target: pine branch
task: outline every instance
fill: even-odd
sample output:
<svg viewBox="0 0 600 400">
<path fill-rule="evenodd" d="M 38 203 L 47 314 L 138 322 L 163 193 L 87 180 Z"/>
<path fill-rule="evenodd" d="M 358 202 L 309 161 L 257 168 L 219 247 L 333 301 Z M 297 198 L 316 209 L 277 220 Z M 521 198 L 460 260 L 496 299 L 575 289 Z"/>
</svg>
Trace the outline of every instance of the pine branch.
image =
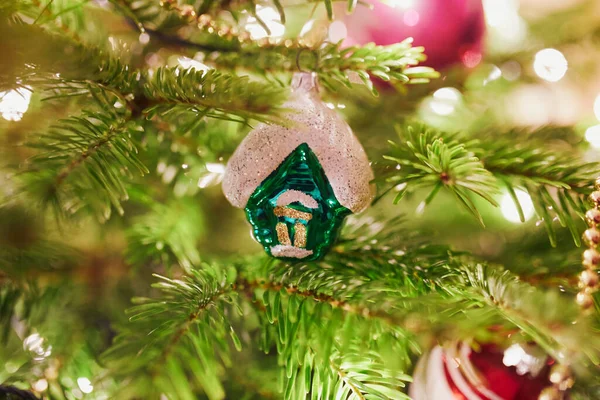
<svg viewBox="0 0 600 400">
<path fill-rule="evenodd" d="M 595 163 L 586 163 L 576 160 L 569 154 L 553 150 L 544 150 L 547 146 L 545 129 L 541 129 L 539 133 L 515 130 L 502 134 L 488 134 L 489 138 L 494 144 L 493 149 L 480 149 L 478 152 L 487 169 L 494 174 L 512 195 L 516 187 L 524 188 L 531 195 L 538 216 L 543 220 L 552 245 L 556 247 L 556 232 L 552 221 L 556 218 L 563 227 L 568 227 L 576 245 L 580 246 L 580 234 L 573 218 L 573 213 L 582 220 L 586 209 L 585 196 L 593 190 L 592 183 L 600 171 L 600 167 Z M 522 207 L 514 194 L 513 199 L 523 221 Z M 526 145 L 514 146 L 522 140 L 527 140 Z"/>
<path fill-rule="evenodd" d="M 49 92 L 47 99 L 59 97 L 88 96 L 107 112 L 114 112 L 115 107 L 126 107 L 133 117 L 163 115 L 172 112 L 194 112 L 199 120 L 205 117 L 211 117 L 231 119 L 235 116 L 242 119 L 274 120 L 280 104 L 285 100 L 287 93 L 283 88 L 212 70 L 207 72 L 178 68 L 160 68 L 155 71 L 137 70 L 122 62 L 106 51 L 82 44 L 63 36 L 50 34 L 37 26 L 0 26 L 0 33 L 4 33 L 9 39 L 1 45 L 0 50 L 16 56 L 6 70 L 0 67 L 0 87 L 24 86 L 29 85 Z M 64 48 L 70 48 L 72 55 L 68 57 L 56 57 L 64 52 Z"/>
<path fill-rule="evenodd" d="M 547 129 L 540 129 L 538 139 L 535 132 L 528 134 L 516 130 L 505 133 L 478 132 L 478 139 L 473 139 L 464 134 L 454 134 L 441 132 L 420 125 L 407 127 L 406 132 L 399 132 L 401 139 L 406 145 L 394 145 L 386 159 L 394 164 L 387 164 L 388 171 L 383 171 L 383 178 L 399 190 L 393 202 L 398 203 L 408 191 L 424 186 L 434 187 L 423 202 L 428 205 L 442 187 L 449 190 L 462 205 L 482 222 L 478 209 L 470 194 L 476 195 L 497 206 L 496 198 L 501 188 L 505 188 L 512 196 L 523 220 L 522 208 L 515 193 L 515 188 L 522 188 L 528 191 L 532 198 L 539 218 L 544 221 L 551 243 L 556 246 L 556 235 L 553 223 L 555 215 L 561 225 L 569 228 L 575 242 L 579 246 L 579 235 L 576 225 L 575 215 L 582 218 L 586 208 L 584 198 L 592 189 L 592 182 L 599 169 L 597 164 L 577 161 L 565 153 L 541 150 L 547 145 L 542 139 L 548 135 Z"/>
<path fill-rule="evenodd" d="M 80 262 L 81 254 L 76 249 L 53 235 L 51 231 L 40 223 L 42 216 L 34 207 L 19 205 L 13 205 L 0 207 L 0 275 L 5 274 L 12 279 L 18 281 L 30 279 L 31 275 L 35 276 L 42 272 L 70 271 Z"/>
<path fill-rule="evenodd" d="M 253 81 L 246 77 L 240 77 L 224 74 L 212 69 L 207 72 L 178 68 L 159 68 L 152 76 L 143 87 L 144 93 L 149 103 L 156 105 L 145 108 L 144 112 L 149 118 L 157 114 L 162 115 L 180 110 L 196 112 L 198 120 L 206 116 L 226 119 L 228 114 L 240 116 L 244 119 L 273 120 L 266 115 L 278 111 L 274 106 L 283 103 L 287 94 L 285 90 Z"/>
<path fill-rule="evenodd" d="M 253 304 L 261 325 L 261 348 L 266 351 L 275 347 L 286 374 L 285 399 L 300 399 L 312 392 L 316 398 L 331 398 L 329 393 L 388 399 L 400 398 L 401 379 L 398 374 L 408 370 L 412 354 L 427 338 L 423 333 L 430 332 L 441 340 L 445 337 L 460 338 L 489 337 L 489 327 L 511 330 L 518 326 L 526 340 L 534 340 L 556 359 L 576 365 L 582 373 L 590 370 L 590 361 L 598 357 L 600 344 L 593 339 L 584 350 L 577 344 L 594 331 L 590 321 L 582 319 L 571 297 L 535 289 L 502 269 L 466 263 L 464 257 L 450 256 L 446 248 L 420 246 L 401 251 L 389 246 L 398 236 L 379 230 L 372 235 L 345 240 L 343 246 L 322 262 L 290 266 L 283 263 L 262 264 L 248 260 L 239 264 L 237 273 L 227 272 L 226 281 L 211 278 L 221 267 L 206 267 L 202 272 L 192 270 L 192 275 L 182 281 L 169 281 L 163 286 L 168 297 L 139 306 L 135 319 L 145 320 L 150 324 L 130 327 L 110 352 L 123 356 L 123 362 L 135 369 L 143 365 L 156 365 L 151 360 L 162 359 L 161 354 L 174 362 L 166 364 L 182 378 L 185 374 L 174 360 L 194 324 L 200 329 L 192 334 L 201 336 L 216 332 L 217 338 L 212 341 L 222 348 L 231 322 L 225 322 L 231 314 L 222 310 L 209 326 L 198 319 L 198 307 L 219 307 L 214 296 L 241 294 Z M 129 351 L 139 354 L 135 366 L 126 355 Z M 386 241 L 372 242 L 379 232 Z M 245 318 L 252 316 L 245 310 L 241 315 Z M 379 365 L 375 355 L 382 357 Z M 160 380 L 155 377 L 155 384 L 160 385 Z"/>
<path fill-rule="evenodd" d="M 226 68 L 244 68 L 253 70 L 263 74 L 273 71 L 282 71 L 307 70 L 317 72 L 322 83 L 328 88 L 333 90 L 341 85 L 349 87 L 356 83 L 361 82 L 367 85 L 376 94 L 370 78 L 375 77 L 383 80 L 406 84 L 424 83 L 439 76 L 433 69 L 426 67 L 414 67 L 420 62 L 426 59 L 422 47 L 412 47 L 412 39 L 407 39 L 400 43 L 387 46 L 378 46 L 371 44 L 342 48 L 341 43 L 335 44 L 327 44 L 316 50 L 310 50 L 301 46 L 291 47 L 280 45 L 254 46 L 242 47 L 238 53 L 214 53 L 207 61 Z"/>
<path fill-rule="evenodd" d="M 162 265 L 170 265 L 174 262 L 178 262 L 185 271 L 189 272 L 193 265 L 199 265 L 201 257 L 196 247 L 200 236 L 203 232 L 203 215 L 196 201 L 184 198 L 172 201 L 167 204 L 154 204 L 148 213 L 136 219 L 128 234 L 128 260 L 134 264 L 141 265 L 148 259 Z"/>
<path fill-rule="evenodd" d="M 27 172 L 22 176 L 26 191 L 35 194 L 35 199 L 40 199 L 44 205 L 51 205 L 57 214 L 64 216 L 75 213 L 84 207 L 89 207 L 100 219 L 109 219 L 112 205 L 122 215 L 121 201 L 128 198 L 123 176 L 131 176 L 131 171 L 143 174 L 149 172 L 136 156 L 137 149 L 133 137 L 138 135 L 137 127 L 128 121 L 128 117 L 98 112 L 84 112 L 81 116 L 68 118 L 58 122 L 44 135 L 29 145 L 41 152 L 30 160 Z"/>
<path fill-rule="evenodd" d="M 572 294 L 564 295 L 555 290 L 543 291 L 521 281 L 515 276 L 506 271 L 496 268 L 480 265 L 473 265 L 462 269 L 459 284 L 471 289 L 472 299 L 481 302 L 499 313 L 498 317 L 505 319 L 518 327 L 556 359 L 561 361 L 566 357 L 585 364 L 592 360 L 597 359 L 600 348 L 600 338 L 589 339 L 587 348 L 581 348 L 577 343 L 589 335 L 593 328 L 591 319 L 581 318 L 579 309 L 572 299 Z M 577 321 L 577 328 L 573 329 L 573 321 Z"/>
<path fill-rule="evenodd" d="M 571 233 L 566 230 L 558 230 L 557 235 L 557 247 L 553 248 L 549 242 L 545 231 L 532 234 L 518 235 L 506 242 L 501 253 L 492 256 L 489 260 L 494 263 L 499 263 L 528 282 L 536 286 L 543 285 L 558 287 L 562 286 L 573 287 L 577 285 L 577 274 L 581 272 L 581 262 L 582 250 L 571 241 Z M 577 226 L 582 233 L 584 229 L 583 222 Z"/>
<path fill-rule="evenodd" d="M 263 330 L 261 346 L 266 352 L 273 347 L 277 347 L 280 363 L 285 371 L 286 381 L 284 391 L 284 399 L 304 399 L 309 393 L 314 398 L 356 398 L 363 396 L 378 399 L 388 399 L 405 398 L 400 391 L 408 377 L 399 372 L 409 363 L 404 357 L 408 341 L 397 331 L 387 329 L 363 315 L 345 314 L 336 305 L 332 307 L 317 296 L 315 305 L 309 298 L 302 298 L 307 292 L 291 292 L 288 297 L 284 291 L 267 289 L 262 296 L 265 316 L 261 318 Z M 241 283 L 238 279 L 238 286 L 246 287 Z M 394 357 L 381 356 L 386 354 Z"/>
<path fill-rule="evenodd" d="M 398 186 L 398 192 L 394 200 L 395 205 L 399 202 L 409 190 L 423 186 L 434 186 L 423 202 L 428 205 L 435 197 L 439 190 L 443 188 L 449 191 L 465 209 L 472 214 L 483 224 L 483 220 L 472 199 L 472 195 L 476 195 L 497 206 L 494 196 L 498 192 L 495 179 L 471 149 L 478 142 L 472 141 L 460 142 L 456 135 L 444 134 L 430 130 L 423 125 L 414 127 L 408 126 L 405 132 L 399 132 L 402 144 L 398 145 L 392 142 L 393 147 L 389 156 L 383 156 L 386 160 L 396 163 L 395 170 L 386 180 Z"/>
<path fill-rule="evenodd" d="M 382 360 L 378 352 L 370 352 L 366 357 L 353 345 L 348 349 L 344 349 L 345 354 L 332 357 L 331 367 L 337 372 L 339 378 L 339 382 L 334 393 L 342 398 L 355 399 L 365 399 L 369 398 L 384 399 L 411 399 L 400 390 L 405 387 L 405 382 L 410 382 L 411 378 L 407 375 L 392 371 Z"/>
<path fill-rule="evenodd" d="M 173 394 L 182 399 L 193 399 L 199 387 L 211 399 L 223 399 L 224 393 L 219 377 L 222 371 L 221 364 L 229 365 L 229 336 L 238 349 L 241 345 L 228 320 L 233 317 L 225 308 L 229 304 L 235 309 L 237 303 L 231 286 L 236 274 L 231 270 L 222 270 L 206 265 L 202 271 L 193 270 L 184 280 L 176 280 L 160 277 L 162 281 L 154 286 L 162 292 L 163 297 L 156 301 L 145 298 L 134 299 L 138 305 L 129 310 L 131 324 L 123 327 L 113 347 L 103 356 L 115 377 L 135 377 L 135 381 L 129 381 L 127 385 L 136 389 L 130 395 L 124 394 L 124 398 L 139 397 L 140 393 L 160 393 Z"/>
<path fill-rule="evenodd" d="M 10 274 L 14 277 L 22 276 L 24 277 L 32 271 L 47 270 L 65 270 L 73 267 L 79 257 L 79 253 L 72 248 L 54 240 L 40 239 L 35 242 L 24 247 L 7 245 L 5 242 L 0 247 L 0 270 Z"/>
<path fill-rule="evenodd" d="M 281 320 L 276 309 L 284 304 L 283 295 L 313 301 L 319 308 L 328 307 L 343 313 L 346 319 L 353 318 L 352 327 L 358 327 L 363 319 L 388 327 L 397 327 L 400 333 L 410 329 L 413 334 L 431 332 L 441 337 L 488 337 L 487 328 L 503 326 L 507 329 L 520 328 L 529 340 L 534 340 L 560 361 L 564 355 L 588 372 L 590 360 L 597 360 L 600 342 L 593 341 L 585 350 L 578 345 L 585 335 L 593 335 L 594 328 L 591 319 L 582 319 L 571 295 L 562 295 L 553 290 L 545 291 L 533 287 L 498 267 L 484 266 L 474 263 L 467 258 L 446 255 L 446 263 L 426 265 L 422 253 L 438 254 L 443 259 L 444 253 L 434 248 L 420 248 L 392 253 L 384 242 L 369 246 L 355 246 L 364 252 L 364 257 L 337 264 L 338 253 L 334 253 L 322 263 L 291 267 L 284 264 L 277 264 L 254 270 L 262 280 L 258 288 L 271 292 L 270 296 L 263 295 L 269 321 Z M 338 324 L 336 317 L 332 314 L 323 319 Z M 380 264 L 375 260 L 386 260 Z"/>
<path fill-rule="evenodd" d="M 56 84 L 56 74 L 60 74 L 63 79 L 101 81 L 114 75 L 117 65 L 105 49 L 99 49 L 82 43 L 64 34 L 52 33 L 40 26 L 21 23 L 17 24 L 6 24 L 3 20 L 0 24 L 0 32 L 5 38 L 0 45 L 0 51 L 10 57 L 11 62 L 0 65 L 0 88 L 5 89 L 15 87 L 15 85 L 33 85 L 47 83 L 51 85 Z M 129 87 L 126 81 L 114 82 L 118 86 Z"/>
<path fill-rule="evenodd" d="M 343 48 L 341 43 L 324 45 L 317 50 L 310 49 L 298 41 L 292 40 L 273 42 L 266 41 L 260 43 L 250 40 L 248 34 L 238 34 L 237 29 L 217 24 L 209 14 L 200 14 L 187 5 L 181 6 L 168 2 L 164 3 L 167 10 L 161 10 L 155 3 L 133 2 L 114 0 L 114 4 L 125 13 L 128 18 L 132 18 L 140 29 L 149 32 L 160 40 L 180 46 L 189 47 L 208 53 L 207 62 L 216 66 L 232 69 L 243 68 L 261 73 L 303 70 L 309 70 L 317 72 L 323 85 L 332 90 L 341 85 L 351 88 L 353 83 L 362 82 L 368 86 L 374 94 L 378 93 L 371 83 L 371 77 L 402 84 L 415 83 L 424 83 L 439 76 L 433 69 L 426 67 L 414 67 L 426 58 L 421 47 L 412 47 L 412 38 L 407 39 L 400 43 L 387 46 L 377 46 L 373 44 Z M 182 26 L 193 26 L 194 29 L 205 28 L 212 33 L 197 35 L 205 40 L 193 41 L 179 38 L 175 32 Z M 260 22 L 255 10 L 256 4 L 250 0 L 247 10 Z M 353 9 L 357 2 L 349 2 L 349 8 Z M 326 4 L 331 5 L 332 0 L 325 0 Z M 283 18 L 282 8 L 278 7 Z"/>
<path fill-rule="evenodd" d="M 85 55 L 86 47 L 70 43 L 75 59 L 83 62 L 75 68 L 64 62 L 35 64 L 36 56 L 28 51 L 21 52 L 18 60 L 22 63 L 36 65 L 5 81 L 16 79 L 21 85 L 32 84 L 39 88 L 52 90 L 52 97 L 90 96 L 102 112 L 84 112 L 82 116 L 69 118 L 59 122 L 37 141 L 31 141 L 31 146 L 43 150 L 32 161 L 26 180 L 27 189 L 47 204 L 53 204 L 57 211 L 73 213 L 88 205 L 101 219 L 109 218 L 111 204 L 121 215 L 123 211 L 120 202 L 128 197 L 122 175 L 130 175 L 129 168 L 141 173 L 147 172 L 135 154 L 137 150 L 134 139 L 139 137 L 138 126 L 132 120 L 143 116 L 147 118 L 164 117 L 174 118 L 179 115 L 193 116 L 199 125 L 206 117 L 246 122 L 250 118 L 264 121 L 277 119 L 277 104 L 284 102 L 286 90 L 251 81 L 247 78 L 222 74 L 214 70 L 205 73 L 189 69 L 160 68 L 153 73 L 133 70 L 118 60 L 92 49 Z M 45 33 L 37 28 L 24 28 L 27 40 L 37 35 L 55 46 L 69 41 Z M 95 191 L 101 194 L 95 198 L 88 195 Z M 9 47 L 18 45 L 9 40 Z"/>
<path fill-rule="evenodd" d="M 291 277 L 284 284 L 287 294 L 311 299 L 319 304 L 326 300 L 325 305 L 355 316 L 353 326 L 358 327 L 363 317 L 372 323 L 378 321 L 389 327 L 396 327 L 406 331 L 410 320 L 412 329 L 418 326 L 418 331 L 413 333 L 435 332 L 442 337 L 467 338 L 486 334 L 487 327 L 503 326 L 507 329 L 516 326 L 523 331 L 526 337 L 542 346 L 549 354 L 561 361 L 566 357 L 584 371 L 590 372 L 591 362 L 599 357 L 600 341 L 592 340 L 584 350 L 578 344 L 587 336 L 593 336 L 594 329 L 591 320 L 580 319 L 580 314 L 571 296 L 564 296 L 555 291 L 544 292 L 518 280 L 515 276 L 499 269 L 475 264 L 462 266 L 455 270 L 447 269 L 447 275 L 437 279 L 436 292 L 411 298 L 396 294 L 394 279 L 388 276 L 385 280 L 354 286 L 347 292 L 356 293 L 370 293 L 366 298 L 345 294 L 347 282 L 343 274 L 329 271 L 329 279 L 318 284 L 313 284 L 322 272 L 305 270 L 300 281 Z M 260 287 L 276 293 L 282 293 L 281 287 L 264 284 Z M 288 289 L 306 286 L 301 282 L 311 282 L 312 291 Z M 282 304 L 284 300 L 274 301 L 271 295 L 265 305 Z M 368 304 L 360 312 L 356 311 L 357 304 Z M 331 291 L 336 294 L 330 298 L 322 295 Z M 338 323 L 336 317 L 328 316 L 334 323 Z M 271 311 L 272 315 L 277 315 L 276 311 Z M 273 321 L 280 319 L 272 317 Z M 577 326 L 572 325 L 577 320 Z"/>
<path fill-rule="evenodd" d="M 184 355 L 182 348 L 191 335 L 205 335 L 209 332 L 216 332 L 219 336 L 228 331 L 220 325 L 221 317 L 217 318 L 218 325 L 205 326 L 203 321 L 195 319 L 198 315 L 197 306 L 205 307 L 213 296 L 218 295 L 228 296 L 234 292 L 242 293 L 253 301 L 255 292 L 262 292 L 263 288 L 243 277 L 236 279 L 234 283 L 215 285 L 212 280 L 204 277 L 218 274 L 213 267 L 207 267 L 202 271 L 192 271 L 192 275 L 182 281 L 168 281 L 160 287 L 166 291 L 166 296 L 154 302 L 144 300 L 143 305 L 133 309 L 133 320 L 147 321 L 145 324 L 137 324 L 126 328 L 107 357 L 117 357 L 117 370 L 124 374 L 129 374 L 143 366 L 156 365 L 155 359 L 164 359 L 170 369 L 180 370 L 188 361 L 178 361 L 179 367 L 167 362 L 178 354 Z M 279 324 L 280 339 L 276 339 L 277 345 L 286 355 L 296 355 L 296 331 L 308 332 L 322 320 L 330 321 L 314 338 L 320 349 L 332 341 L 325 338 L 340 330 L 333 327 L 354 327 L 353 334 L 359 337 L 366 337 L 379 329 L 380 324 L 376 323 L 374 328 L 367 329 L 364 321 L 373 322 L 372 319 L 363 319 L 369 313 L 361 310 L 360 314 L 354 312 L 347 319 L 338 307 L 332 308 L 329 303 L 335 297 L 326 294 L 320 295 L 308 290 L 300 291 L 290 287 L 290 293 L 285 295 L 288 306 L 276 299 L 282 299 L 286 291 L 279 288 L 274 284 L 265 283 L 267 289 L 262 298 L 265 306 L 258 308 L 265 322 L 263 349 L 270 348 L 269 330 L 272 323 L 276 321 L 285 322 L 285 328 Z M 399 340 L 396 333 L 390 334 L 388 329 L 381 329 L 377 346 L 396 346 L 393 351 L 381 352 L 387 354 L 394 354 L 394 362 L 385 365 L 397 365 L 399 359 L 408 362 L 408 355 L 401 357 L 404 340 Z M 154 384 L 162 390 L 167 390 L 161 383 L 160 374 L 153 377 Z M 329 359 L 325 350 L 318 352 L 318 359 Z M 378 393 L 381 389 L 376 385 L 365 393 Z M 133 353 L 138 354 L 134 365 L 128 355 Z M 199 330 L 191 332 L 191 324 L 198 324 Z M 399 382 L 390 375 L 389 380 L 397 386 Z M 211 343 L 218 343 L 222 348 L 222 339 L 212 340 Z M 360 325 L 366 330 L 360 334 L 356 331 Z M 347 373 L 352 374 L 352 364 L 348 364 Z M 313 299 L 317 300 L 322 306 L 314 307 Z M 220 311 L 219 315 L 232 315 L 228 312 Z M 373 379 L 377 379 L 378 370 L 374 370 Z M 281 346 L 285 343 L 289 344 L 285 351 Z M 339 390 L 343 391 L 348 385 L 341 385 Z M 352 279 L 358 280 L 359 276 L 356 272 Z M 337 307 L 342 304 L 341 300 L 336 300 Z M 365 377 L 367 389 L 370 381 Z M 355 233 L 360 234 L 360 229 L 356 228 Z M 303 323 L 302 329 L 296 324 Z M 296 392 L 288 388 L 288 393 Z M 229 280 L 233 276 L 228 272 Z M 152 333 L 146 337 L 146 331 Z M 188 388 L 191 394 L 194 388 Z M 190 316 L 195 318 L 190 323 Z M 298 301 L 302 296 L 306 299 Z M 289 314 L 284 318 L 286 312 L 294 315 Z"/>
<path fill-rule="evenodd" d="M 89 315 L 91 309 L 81 310 L 82 301 L 89 293 L 89 289 L 68 282 L 52 283 L 48 286 L 9 280 L 0 282 L 0 320 L 2 327 L 7 333 L 0 347 L 0 357 L 3 361 L 3 365 L 10 366 L 10 372 L 2 377 L 2 385 L 14 385 L 23 389 L 34 391 L 34 383 L 45 378 L 51 393 L 59 393 L 70 398 L 73 392 L 79 389 L 72 384 L 79 378 L 87 376 L 91 379 L 101 371 L 92 352 L 92 344 L 96 345 L 105 339 L 97 325 L 84 336 L 78 331 L 82 324 L 82 316 Z M 103 388 L 107 391 L 115 389 L 111 381 L 105 381 Z"/>
<path fill-rule="evenodd" d="M 184 27 L 196 29 L 196 37 L 200 33 L 204 33 L 214 37 L 218 43 L 212 50 L 223 51 L 232 50 L 223 41 L 216 38 L 224 38 L 228 41 L 249 41 L 249 34 L 240 34 L 239 29 L 232 27 L 232 20 L 236 22 L 242 21 L 247 15 L 252 15 L 265 31 L 270 32 L 268 25 L 263 21 L 257 11 L 258 6 L 271 6 L 271 4 L 258 2 L 254 0 L 233 1 L 227 0 L 205 0 L 195 7 L 188 4 L 180 4 L 172 0 L 165 1 L 159 4 L 151 0 L 134 1 L 126 0 L 110 0 L 116 10 L 133 21 L 140 31 L 153 32 L 163 36 L 167 32 L 175 32 Z M 355 0 L 310 0 L 308 3 L 323 4 L 330 20 L 333 20 L 333 3 L 336 1 L 348 3 L 347 11 L 352 13 L 359 2 Z M 282 24 L 286 24 L 286 15 L 284 5 L 280 0 L 272 0 L 272 5 L 277 11 Z M 200 43 L 188 43 L 187 45 L 203 46 Z M 295 4 L 286 3 L 285 6 L 301 5 L 301 3 Z M 222 18 L 224 12 L 232 18 Z M 363 5 L 369 6 L 369 4 L 361 1 Z M 208 43 L 208 47 L 215 45 Z"/>
<path fill-rule="evenodd" d="M 155 71 L 145 71 L 133 70 L 116 59 L 108 58 L 98 66 L 98 74 L 90 79 L 81 80 L 76 78 L 52 77 L 37 80 L 31 83 L 47 89 L 53 93 L 45 99 L 89 95 L 101 107 L 106 110 L 126 106 L 133 117 L 143 116 L 147 118 L 184 113 L 194 114 L 199 122 L 206 117 L 244 122 L 249 119 L 264 121 L 276 121 L 277 107 L 286 99 L 287 93 L 285 89 L 251 80 L 247 77 L 241 77 L 222 73 L 216 70 L 198 71 L 193 68 L 160 68 Z"/>
</svg>

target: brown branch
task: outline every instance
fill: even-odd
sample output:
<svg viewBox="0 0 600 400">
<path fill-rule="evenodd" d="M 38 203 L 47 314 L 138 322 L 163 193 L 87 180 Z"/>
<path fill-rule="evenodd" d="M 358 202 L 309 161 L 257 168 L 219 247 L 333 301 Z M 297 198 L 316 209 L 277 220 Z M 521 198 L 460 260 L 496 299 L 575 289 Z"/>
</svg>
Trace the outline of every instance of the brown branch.
<svg viewBox="0 0 600 400">
<path fill-rule="evenodd" d="M 331 361 L 330 362 L 330 366 L 335 370 L 342 381 L 349 386 L 354 394 L 356 394 L 360 400 L 365 400 L 365 398 L 363 394 L 354 384 L 350 382 L 350 380 L 347 376 L 342 369 L 337 366 Z"/>
<path fill-rule="evenodd" d="M 311 290 L 300 290 L 294 286 L 287 286 L 268 281 L 248 280 L 241 278 L 236 281 L 235 289 L 238 289 L 247 296 L 252 296 L 251 290 L 259 288 L 265 290 L 273 291 L 277 292 L 285 289 L 288 294 L 311 299 L 316 302 L 329 304 L 333 308 L 339 308 L 349 313 L 361 316 L 365 318 L 370 318 L 379 319 L 387 323 L 392 325 L 401 323 L 399 319 L 394 317 L 386 312 L 378 310 L 373 310 L 363 306 L 353 305 L 345 301 L 337 299 L 333 296 Z"/>
<path fill-rule="evenodd" d="M 205 301 L 199 304 L 195 311 L 191 313 L 185 322 L 177 331 L 163 350 L 157 362 L 153 365 L 151 374 L 154 376 L 158 373 L 157 368 L 162 368 L 175 347 L 190 329 L 193 323 L 199 318 L 203 311 L 206 311 L 216 299 L 231 291 L 231 289 L 222 289 Z"/>
<path fill-rule="evenodd" d="M 72 160 L 68 166 L 67 166 L 56 176 L 54 188 L 58 188 L 75 169 L 82 164 L 93 154 L 100 148 L 106 144 L 115 136 L 116 132 L 124 126 L 127 120 L 120 120 L 116 126 L 111 126 L 107 133 L 99 140 L 90 146 L 77 157 Z"/>
</svg>

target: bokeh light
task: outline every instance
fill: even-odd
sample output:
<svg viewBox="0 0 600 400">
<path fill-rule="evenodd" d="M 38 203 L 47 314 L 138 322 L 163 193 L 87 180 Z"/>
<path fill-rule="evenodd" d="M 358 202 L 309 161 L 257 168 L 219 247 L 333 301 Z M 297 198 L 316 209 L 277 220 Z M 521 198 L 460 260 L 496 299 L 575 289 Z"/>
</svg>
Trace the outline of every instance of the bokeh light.
<svg viewBox="0 0 600 400">
<path fill-rule="evenodd" d="M 600 120 L 600 94 L 596 97 L 593 108 L 594 112 L 594 113 L 597 119 Z"/>
<path fill-rule="evenodd" d="M 88 394 L 92 392 L 93 390 L 93 386 L 88 378 L 84 377 L 80 377 L 77 379 L 77 383 L 80 389 L 83 393 Z"/>
<path fill-rule="evenodd" d="M 419 14 L 416 10 L 410 9 L 404 13 L 403 18 L 403 22 L 408 26 L 416 26 L 418 23 L 420 19 L 420 15 Z"/>
<path fill-rule="evenodd" d="M 182 56 L 177 59 L 179 65 L 184 68 L 187 69 L 193 68 L 199 71 L 207 71 L 211 69 L 212 68 L 206 65 L 201 62 L 191 58 Z"/>
<path fill-rule="evenodd" d="M 600 149 L 600 125 L 596 125 L 588 128 L 585 133 L 585 139 L 589 142 L 591 146 L 595 148 Z"/>
<path fill-rule="evenodd" d="M 45 340 L 42 336 L 37 333 L 33 333 L 24 339 L 23 344 L 23 348 L 28 351 L 32 354 L 35 361 L 41 361 L 51 355 L 52 347 L 51 345 L 45 346 Z"/>
<path fill-rule="evenodd" d="M 510 51 L 522 44 L 527 32 L 527 26 L 524 20 L 519 14 L 519 4 L 518 0 L 483 0 L 483 4 L 486 22 L 489 29 L 494 47 L 501 51 Z"/>
<path fill-rule="evenodd" d="M 225 170 L 225 165 L 221 163 L 206 163 L 206 174 L 200 177 L 198 181 L 198 187 L 202 189 L 218 184 L 222 181 Z"/>
<path fill-rule="evenodd" d="M 434 92 L 433 96 L 430 102 L 429 101 L 429 106 L 433 112 L 439 115 L 446 116 L 452 114 L 455 110 L 457 105 L 460 103 L 462 95 L 457 89 L 449 87 L 444 87 L 446 88 L 441 88 Z"/>
<path fill-rule="evenodd" d="M 500 205 L 502 213 L 506 220 L 515 223 L 520 223 L 521 221 L 517 207 L 512 197 L 508 192 L 503 197 Z M 526 192 L 519 189 L 515 189 L 515 194 L 521 206 L 525 221 L 529 220 L 534 214 L 534 206 L 530 195 Z"/>
<path fill-rule="evenodd" d="M 13 90 L 0 92 L 0 113 L 5 120 L 12 121 L 18 121 L 22 119 L 23 115 L 28 109 L 32 94 L 31 88 L 20 88 Z"/>
<path fill-rule="evenodd" d="M 501 68 L 502 75 L 506 80 L 511 81 L 515 81 L 520 78 L 521 74 L 521 65 L 517 61 L 511 60 L 502 64 L 500 68 Z"/>
<path fill-rule="evenodd" d="M 33 390 L 37 391 L 38 392 L 44 392 L 48 387 L 48 381 L 45 379 L 39 379 L 38 381 L 34 382 L 32 386 Z"/>
<path fill-rule="evenodd" d="M 270 32 L 267 31 L 257 20 L 254 16 L 249 16 L 245 25 L 245 29 L 250 35 L 251 39 L 256 40 L 264 38 L 281 38 L 285 33 L 285 26 L 281 23 L 281 19 L 279 13 L 275 8 L 267 6 L 258 5 L 256 9 L 256 14 L 265 24 L 268 28 Z"/>
<path fill-rule="evenodd" d="M 141 44 L 145 44 L 149 43 L 150 39 L 151 39 L 149 34 L 145 32 L 144 32 L 140 34 L 138 39 Z"/>
<path fill-rule="evenodd" d="M 550 82 L 556 82 L 562 79 L 568 70 L 568 63 L 564 55 L 556 49 L 548 48 L 538 52 L 535 56 L 533 67 L 536 74 L 543 79 Z"/>
</svg>

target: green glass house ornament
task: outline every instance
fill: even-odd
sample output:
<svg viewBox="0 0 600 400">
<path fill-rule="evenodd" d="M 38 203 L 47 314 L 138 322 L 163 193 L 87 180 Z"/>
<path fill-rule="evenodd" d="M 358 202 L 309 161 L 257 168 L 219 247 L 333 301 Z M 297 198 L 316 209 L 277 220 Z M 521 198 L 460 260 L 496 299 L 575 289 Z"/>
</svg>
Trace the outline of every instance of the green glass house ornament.
<svg viewBox="0 0 600 400">
<path fill-rule="evenodd" d="M 290 123 L 285 126 L 270 124 L 259 124 L 242 142 L 228 162 L 223 181 L 223 190 L 226 197 L 234 206 L 245 209 L 247 218 L 252 226 L 254 238 L 262 245 L 267 253 L 276 258 L 314 260 L 323 257 L 335 242 L 345 217 L 350 214 L 359 212 L 368 207 L 373 197 L 373 188 L 370 182 L 373 178 L 373 173 L 363 148 L 345 121 L 333 110 L 327 107 L 320 99 L 315 75 L 310 73 L 296 73 L 292 82 L 292 93 L 284 108 L 291 110 L 286 116 Z"/>
</svg>

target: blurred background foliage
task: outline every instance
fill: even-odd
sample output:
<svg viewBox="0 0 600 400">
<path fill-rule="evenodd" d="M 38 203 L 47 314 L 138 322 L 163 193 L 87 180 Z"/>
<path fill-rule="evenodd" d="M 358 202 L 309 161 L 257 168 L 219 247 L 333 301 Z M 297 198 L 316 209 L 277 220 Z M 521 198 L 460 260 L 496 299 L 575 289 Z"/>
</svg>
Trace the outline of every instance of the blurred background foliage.
<svg viewBox="0 0 600 400">
<path fill-rule="evenodd" d="M 425 60 L 421 50 L 400 39 L 390 48 L 365 47 L 346 53 L 338 44 L 314 45 L 331 12 L 342 21 L 347 2 L 315 1 L 302 2 L 110 0 L 12 0 L 1 3 L 0 46 L 0 194 L 0 383 L 52 399 L 163 398 L 282 398 L 305 398 L 309 383 L 330 381 L 341 393 L 350 386 L 330 371 L 358 364 L 366 342 L 375 374 L 385 367 L 401 372 L 382 383 L 391 399 L 403 398 L 416 356 L 437 341 L 470 337 L 496 341 L 489 327 L 517 328 L 525 340 L 534 340 L 559 361 L 571 350 L 582 377 L 579 398 L 598 398 L 600 381 L 592 372 L 600 349 L 597 314 L 573 328 L 570 323 L 579 316 L 572 302 L 580 269 L 582 218 L 600 159 L 600 5 L 594 0 L 484 0 L 485 46 L 478 63 L 440 66 L 438 74 L 414 65 Z M 280 121 L 291 71 L 316 69 L 323 85 L 323 101 L 343 115 L 363 144 L 376 172 L 378 198 L 373 207 L 347 224 L 341 242 L 323 262 L 291 267 L 261 257 L 241 211 L 230 206 L 219 189 L 226 161 L 257 121 Z M 213 304 L 205 318 L 191 318 L 202 303 Z M 264 24 L 284 39 L 270 43 Z M 368 13 L 362 2 L 349 2 L 355 13 Z M 273 23 L 285 7 L 285 25 Z M 158 340 L 146 342 L 153 329 L 159 329 Z M 308 19 L 318 28 L 301 33 Z M 374 321 L 360 317 L 371 306 Z M 503 305 L 489 303 L 490 296 L 505 299 Z M 333 369 L 317 367 L 329 359 Z M 284 347 L 297 337 L 300 344 Z"/>
</svg>

